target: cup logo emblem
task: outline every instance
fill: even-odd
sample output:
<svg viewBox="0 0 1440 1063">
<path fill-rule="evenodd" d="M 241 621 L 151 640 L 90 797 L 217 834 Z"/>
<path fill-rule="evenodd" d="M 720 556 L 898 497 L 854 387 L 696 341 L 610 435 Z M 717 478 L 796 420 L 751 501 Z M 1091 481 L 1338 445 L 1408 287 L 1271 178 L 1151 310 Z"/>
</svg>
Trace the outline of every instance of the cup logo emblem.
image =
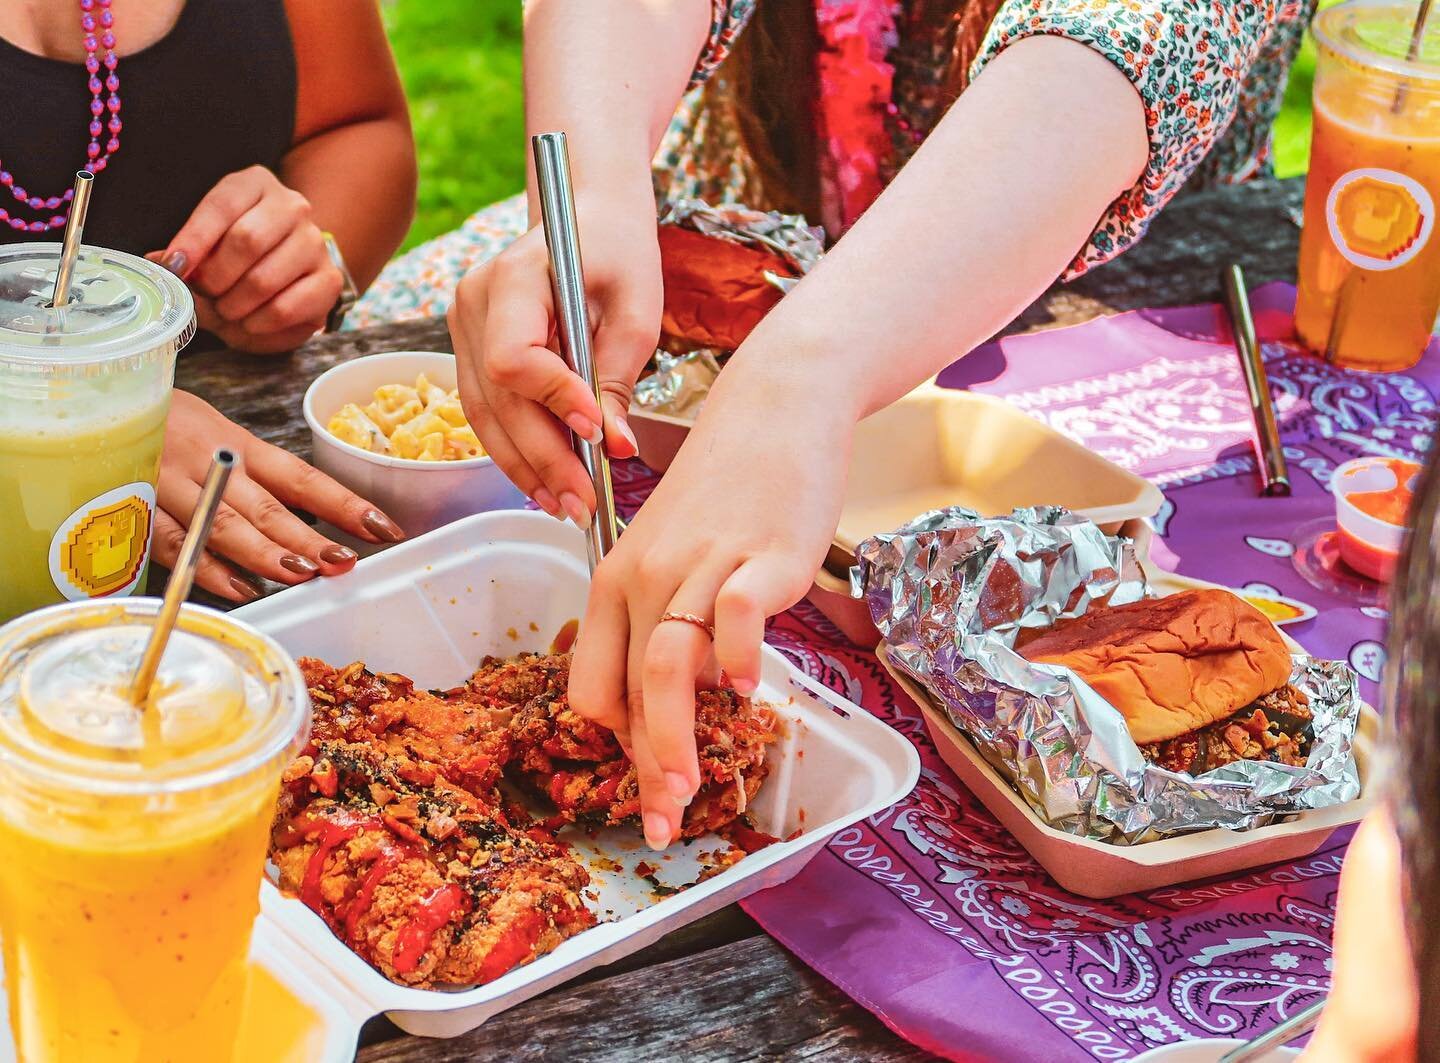
<svg viewBox="0 0 1440 1063">
<path fill-rule="evenodd" d="M 1393 171 L 1366 167 L 1348 172 L 1336 181 L 1329 193 L 1326 212 L 1330 235 L 1337 249 L 1352 264 L 1365 270 L 1380 271 L 1395 269 L 1413 259 L 1427 243 L 1434 225 L 1434 204 L 1429 192 L 1414 179 Z"/>
<path fill-rule="evenodd" d="M 81 506 L 64 521 L 54 534 L 50 554 L 50 567 L 53 582 L 62 595 L 70 601 L 129 594 L 135 589 L 149 554 L 155 502 L 154 488 L 146 483 L 134 483 L 112 490 Z"/>
</svg>

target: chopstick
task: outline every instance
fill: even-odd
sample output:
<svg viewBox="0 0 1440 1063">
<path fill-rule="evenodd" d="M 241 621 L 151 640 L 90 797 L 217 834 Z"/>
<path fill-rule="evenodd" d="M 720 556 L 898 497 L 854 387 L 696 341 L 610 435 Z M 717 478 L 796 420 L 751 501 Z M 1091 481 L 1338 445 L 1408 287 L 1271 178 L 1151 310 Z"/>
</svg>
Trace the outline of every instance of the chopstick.
<svg viewBox="0 0 1440 1063">
<path fill-rule="evenodd" d="M 1325 1004 L 1324 999 L 1287 1019 L 1269 1031 L 1252 1039 L 1221 1056 L 1217 1063 L 1246 1063 L 1259 1059 L 1272 1049 L 1282 1046 L 1314 1029 L 1318 1023 Z"/>
<path fill-rule="evenodd" d="M 560 350 L 569 365 L 589 386 L 599 402 L 600 390 L 594 364 L 587 304 L 566 138 L 564 132 L 536 134 L 532 139 L 543 228 L 550 260 Z M 593 483 L 597 504 L 586 538 L 591 573 L 613 547 L 619 534 L 616 517 L 610 465 L 603 443 L 591 443 L 571 433 L 573 446 Z"/>
<path fill-rule="evenodd" d="M 1231 264 L 1222 272 L 1222 287 L 1235 347 L 1239 356 L 1250 402 L 1255 432 L 1254 442 L 1260 476 L 1262 496 L 1290 496 L 1291 490 L 1287 465 L 1271 401 L 1268 378 L 1261 355 L 1243 273 L 1239 265 Z"/>
</svg>

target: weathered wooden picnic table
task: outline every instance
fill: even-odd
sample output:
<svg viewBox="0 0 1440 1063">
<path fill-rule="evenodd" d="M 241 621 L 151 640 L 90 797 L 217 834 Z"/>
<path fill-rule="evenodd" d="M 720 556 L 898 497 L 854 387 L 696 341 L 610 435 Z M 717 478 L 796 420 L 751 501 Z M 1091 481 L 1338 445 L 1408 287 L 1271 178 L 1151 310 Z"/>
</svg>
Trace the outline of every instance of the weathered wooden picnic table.
<svg viewBox="0 0 1440 1063">
<path fill-rule="evenodd" d="M 371 1021 L 363 1033 L 358 1060 L 367 1063 L 441 1063 L 463 1060 L 667 1060 L 684 1056 L 689 1061 L 766 1059 L 911 1060 L 931 1058 L 894 1036 L 882 1023 L 772 941 L 736 906 L 731 906 L 618 963 L 596 970 L 492 1019 L 466 1036 L 447 1041 L 408 1037 L 382 1017 Z M 1218 272 L 1225 263 L 1239 262 L 1252 285 L 1294 277 L 1302 183 L 1260 181 L 1184 196 L 1160 214 L 1143 244 L 1068 286 L 1051 289 L 1006 331 L 1021 332 L 1073 324 L 1120 310 L 1208 301 L 1218 296 Z M 287 357 L 266 359 L 225 351 L 182 358 L 176 384 L 199 395 L 255 434 L 309 459 L 310 435 L 301 414 L 301 398 L 311 379 L 340 361 L 384 350 L 451 350 L 443 319 L 371 328 L 319 338 Z"/>
</svg>

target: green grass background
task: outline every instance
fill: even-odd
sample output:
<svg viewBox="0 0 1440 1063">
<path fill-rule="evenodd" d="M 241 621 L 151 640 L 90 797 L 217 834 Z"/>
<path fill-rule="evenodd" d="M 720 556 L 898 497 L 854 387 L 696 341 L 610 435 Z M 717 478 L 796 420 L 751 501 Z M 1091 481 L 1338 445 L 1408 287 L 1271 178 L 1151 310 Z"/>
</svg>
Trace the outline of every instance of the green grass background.
<svg viewBox="0 0 1440 1063">
<path fill-rule="evenodd" d="M 410 100 L 419 155 L 420 183 L 418 216 L 405 244 L 406 248 L 454 228 L 476 209 L 521 190 L 524 179 L 524 137 L 521 83 L 521 5 L 519 0 L 384 0 L 385 18 Z M 1310 94 L 1314 65 L 1313 45 L 1308 40 L 1292 72 L 1283 110 L 1276 125 L 1276 169 L 1283 177 L 1304 172 L 1309 152 Z"/>
</svg>

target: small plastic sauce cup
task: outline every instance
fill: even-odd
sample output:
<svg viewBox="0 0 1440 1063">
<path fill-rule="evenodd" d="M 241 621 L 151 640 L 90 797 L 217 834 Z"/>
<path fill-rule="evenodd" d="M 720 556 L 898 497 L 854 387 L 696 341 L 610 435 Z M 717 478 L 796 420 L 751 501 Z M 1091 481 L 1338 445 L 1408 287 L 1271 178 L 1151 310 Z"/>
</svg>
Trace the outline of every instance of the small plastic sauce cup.
<svg viewBox="0 0 1440 1063">
<path fill-rule="evenodd" d="M 1357 572 L 1381 582 L 1389 582 L 1393 577 L 1404 541 L 1407 516 L 1420 466 L 1416 463 L 1397 458 L 1365 457 L 1340 465 L 1332 479 L 1332 490 L 1336 499 L 1340 554 L 1345 563 Z"/>
</svg>

